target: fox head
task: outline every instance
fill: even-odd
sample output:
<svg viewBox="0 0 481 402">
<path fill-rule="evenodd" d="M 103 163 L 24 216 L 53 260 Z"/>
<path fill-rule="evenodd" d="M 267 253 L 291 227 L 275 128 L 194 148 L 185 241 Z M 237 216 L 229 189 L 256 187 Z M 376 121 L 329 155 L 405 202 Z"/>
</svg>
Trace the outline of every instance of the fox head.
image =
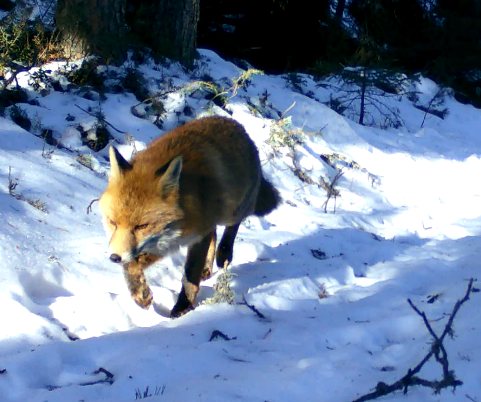
<svg viewBox="0 0 481 402">
<path fill-rule="evenodd" d="M 101 197 L 99 203 L 103 223 L 109 238 L 109 248 L 110 258 L 113 262 L 125 264 L 130 262 L 141 254 L 151 254 L 163 256 L 181 245 L 183 212 L 178 203 L 179 193 L 179 181 L 182 168 L 182 157 L 178 156 L 162 167 L 153 167 L 144 161 L 131 164 L 123 158 L 116 148 L 110 147 L 109 153 L 111 166 L 109 182 L 106 190 Z"/>
</svg>

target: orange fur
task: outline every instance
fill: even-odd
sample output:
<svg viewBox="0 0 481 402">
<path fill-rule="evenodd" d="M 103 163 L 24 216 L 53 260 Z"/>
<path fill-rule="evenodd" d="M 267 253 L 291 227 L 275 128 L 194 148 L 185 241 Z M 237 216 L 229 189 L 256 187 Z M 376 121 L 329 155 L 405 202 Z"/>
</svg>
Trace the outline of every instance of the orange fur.
<svg viewBox="0 0 481 402">
<path fill-rule="evenodd" d="M 171 315 L 178 316 L 192 309 L 201 277 L 210 275 L 215 247 L 215 225 L 225 225 L 232 230 L 226 232 L 220 244 L 217 254 L 217 264 L 229 263 L 232 258 L 232 249 L 238 225 L 247 216 L 253 214 L 264 215 L 276 207 L 279 201 L 277 191 L 262 176 L 257 149 L 241 125 L 233 120 L 220 117 L 210 117 L 191 122 L 175 129 L 152 142 L 145 150 L 136 155 L 130 163 L 126 162 L 115 149 L 111 149 L 111 176 L 106 190 L 99 201 L 105 226 L 110 236 L 111 260 L 124 264 L 124 269 L 132 296 L 138 304 L 145 308 L 151 304 L 151 295 L 142 272 L 148 265 L 183 245 L 189 246 L 182 291 Z"/>
</svg>

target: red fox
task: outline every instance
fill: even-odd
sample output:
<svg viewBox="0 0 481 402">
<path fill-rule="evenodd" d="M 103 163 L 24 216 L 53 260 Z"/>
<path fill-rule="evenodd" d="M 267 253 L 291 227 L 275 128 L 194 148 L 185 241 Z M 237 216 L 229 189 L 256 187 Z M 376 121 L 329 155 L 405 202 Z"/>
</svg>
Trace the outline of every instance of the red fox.
<svg viewBox="0 0 481 402">
<path fill-rule="evenodd" d="M 188 246 L 181 291 L 170 317 L 178 317 L 193 309 L 201 279 L 211 276 L 214 257 L 219 267 L 225 267 L 232 261 L 234 241 L 241 221 L 249 215 L 264 216 L 277 207 L 280 201 L 278 191 L 263 177 L 257 148 L 245 131 L 242 125 L 232 119 L 220 117 L 208 117 L 192 121 L 156 139 L 144 150 L 136 155 L 131 162 L 126 161 L 113 146 L 109 151 L 111 167 L 108 185 L 99 202 L 103 222 L 110 239 L 109 248 L 110 260 L 123 265 L 126 281 L 132 297 L 139 306 L 146 309 L 152 304 L 153 298 L 143 271 L 156 261 L 183 246 Z M 216 225 L 226 225 L 225 231 L 216 252 Z"/>
</svg>

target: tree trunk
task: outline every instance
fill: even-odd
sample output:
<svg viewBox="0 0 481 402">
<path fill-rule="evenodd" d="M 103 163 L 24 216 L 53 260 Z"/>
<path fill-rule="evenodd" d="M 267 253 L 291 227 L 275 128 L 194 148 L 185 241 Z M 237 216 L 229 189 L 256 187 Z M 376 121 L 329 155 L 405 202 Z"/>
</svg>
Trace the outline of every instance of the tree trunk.
<svg viewBox="0 0 481 402">
<path fill-rule="evenodd" d="M 136 41 L 151 48 L 155 59 L 164 56 L 179 61 L 189 68 L 192 67 L 195 56 L 197 33 L 197 26 L 199 18 L 200 0 L 130 0 L 129 5 L 133 9 L 129 14 L 128 22 L 131 28 L 132 34 Z"/>
<path fill-rule="evenodd" d="M 365 107 L 365 97 L 366 89 L 367 85 L 366 70 L 364 70 L 361 75 L 362 79 L 361 84 L 361 98 L 359 122 L 360 125 L 364 125 Z"/>
<path fill-rule="evenodd" d="M 56 22 L 61 34 L 65 58 L 76 59 L 91 55 L 97 55 L 105 62 L 120 62 L 124 59 L 126 47 L 124 38 L 125 34 L 125 12 L 126 0 L 58 0 L 56 16 Z"/>
<path fill-rule="evenodd" d="M 103 62 L 110 62 L 119 63 L 123 61 L 129 45 L 135 47 L 147 47 L 152 49 L 154 58 L 168 57 L 179 61 L 189 68 L 193 66 L 196 48 L 197 26 L 199 16 L 200 0 L 58 0 L 56 18 L 57 26 L 61 32 L 65 57 L 73 59 L 93 55 L 99 56 Z M 130 32 L 124 27 L 129 26 Z M 125 13 L 128 4 L 128 14 Z"/>
</svg>

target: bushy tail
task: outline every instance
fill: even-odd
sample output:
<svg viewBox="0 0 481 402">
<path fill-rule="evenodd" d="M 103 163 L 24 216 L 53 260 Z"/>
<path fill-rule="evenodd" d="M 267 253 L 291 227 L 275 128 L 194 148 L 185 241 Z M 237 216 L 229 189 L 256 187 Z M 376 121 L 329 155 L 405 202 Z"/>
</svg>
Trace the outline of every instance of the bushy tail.
<svg viewBox="0 0 481 402">
<path fill-rule="evenodd" d="M 275 209 L 281 202 L 281 198 L 278 192 L 271 183 L 262 177 L 258 195 L 255 207 L 254 214 L 258 216 L 262 216 L 266 215 Z"/>
</svg>

